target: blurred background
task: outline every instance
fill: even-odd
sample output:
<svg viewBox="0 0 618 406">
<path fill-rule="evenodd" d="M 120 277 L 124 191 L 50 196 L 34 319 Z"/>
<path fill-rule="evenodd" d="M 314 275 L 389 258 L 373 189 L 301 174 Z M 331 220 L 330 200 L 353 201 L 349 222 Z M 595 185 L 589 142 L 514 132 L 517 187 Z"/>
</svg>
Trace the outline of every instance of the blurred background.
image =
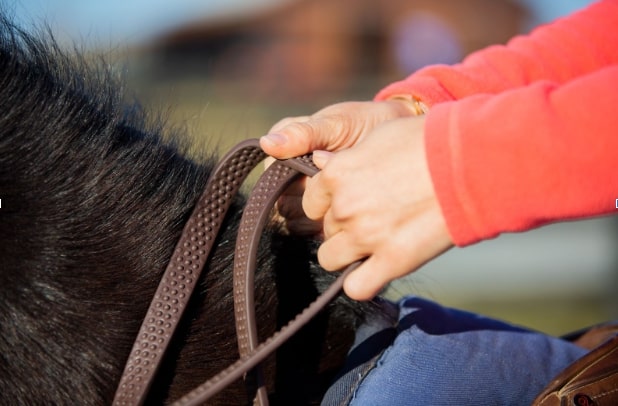
<svg viewBox="0 0 618 406">
<path fill-rule="evenodd" d="M 336 101 L 371 99 L 380 88 L 430 63 L 455 63 L 467 54 L 490 44 L 504 43 L 511 37 L 590 4 L 585 0 L 439 0 L 124 0 L 88 1 L 78 0 L 3 0 L 3 7 L 25 28 L 47 24 L 63 47 L 77 47 L 87 54 L 103 55 L 125 75 L 136 99 L 168 116 L 169 125 L 184 128 L 194 142 L 196 159 L 203 148 L 227 148 L 239 140 L 263 135 L 281 117 L 308 114 Z M 618 222 L 614 217 L 546 226 L 531 233 L 506 235 L 465 249 L 454 249 L 393 286 L 389 293 L 393 298 L 412 291 L 447 304 L 487 314 L 557 335 L 618 316 L 618 249 Z"/>
</svg>

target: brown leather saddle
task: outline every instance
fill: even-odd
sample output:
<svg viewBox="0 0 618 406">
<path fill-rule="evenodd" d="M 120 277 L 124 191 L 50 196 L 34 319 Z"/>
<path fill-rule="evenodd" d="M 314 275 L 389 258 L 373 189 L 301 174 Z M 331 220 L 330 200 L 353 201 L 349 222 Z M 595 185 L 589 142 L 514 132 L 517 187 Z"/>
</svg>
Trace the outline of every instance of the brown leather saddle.
<svg viewBox="0 0 618 406">
<path fill-rule="evenodd" d="M 592 351 L 569 366 L 552 380 L 533 402 L 533 406 L 564 406 L 568 405 L 579 406 L 613 406 L 618 405 L 618 324 L 596 326 L 571 338 L 574 343 Z"/>
<path fill-rule="evenodd" d="M 214 170 L 191 216 L 187 222 L 141 326 L 126 364 L 114 398 L 113 405 L 138 405 L 143 403 L 162 359 L 209 255 L 224 217 L 245 178 L 265 157 L 256 139 L 250 139 L 240 143 L 224 156 Z M 258 343 L 253 294 L 253 277 L 256 264 L 256 255 L 260 237 L 276 199 L 293 180 L 301 174 L 312 176 L 319 170 L 313 165 L 310 155 L 274 163 L 260 177 L 250 195 L 243 213 L 237 238 L 234 265 L 234 309 L 240 358 L 237 362 L 174 403 L 176 405 L 196 405 L 201 404 L 252 369 L 259 368 L 260 363 L 306 323 L 340 292 L 345 276 L 359 264 L 351 264 L 333 284 L 304 311 L 280 331 L 263 343 Z M 613 332 L 600 329 L 591 330 L 577 339 L 591 349 L 590 353 L 569 367 L 551 382 L 535 401 L 534 405 L 544 406 L 563 405 L 618 405 L 618 338 L 614 325 Z M 259 385 L 254 403 L 265 406 L 269 404 L 265 385 Z"/>
</svg>

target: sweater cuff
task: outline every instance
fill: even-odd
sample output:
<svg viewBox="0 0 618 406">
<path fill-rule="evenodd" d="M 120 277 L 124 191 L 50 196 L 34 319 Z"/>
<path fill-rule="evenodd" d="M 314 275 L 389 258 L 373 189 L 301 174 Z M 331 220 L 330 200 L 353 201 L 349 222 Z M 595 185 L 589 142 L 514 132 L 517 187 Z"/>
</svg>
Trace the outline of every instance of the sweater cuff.
<svg viewBox="0 0 618 406">
<path fill-rule="evenodd" d="M 428 165 L 434 188 L 453 242 L 460 246 L 495 237 L 502 232 L 520 232 L 552 222 L 616 213 L 614 203 L 618 186 L 614 152 L 618 150 L 618 138 L 614 135 L 618 119 L 615 113 L 618 95 L 606 86 L 618 79 L 618 67 L 610 67 L 560 86 L 550 82 L 540 82 L 522 88 L 504 92 L 500 96 L 483 95 L 471 96 L 457 102 L 441 103 L 432 108 L 425 121 L 425 145 Z M 594 106 L 594 111 L 586 111 L 586 106 Z"/>
</svg>

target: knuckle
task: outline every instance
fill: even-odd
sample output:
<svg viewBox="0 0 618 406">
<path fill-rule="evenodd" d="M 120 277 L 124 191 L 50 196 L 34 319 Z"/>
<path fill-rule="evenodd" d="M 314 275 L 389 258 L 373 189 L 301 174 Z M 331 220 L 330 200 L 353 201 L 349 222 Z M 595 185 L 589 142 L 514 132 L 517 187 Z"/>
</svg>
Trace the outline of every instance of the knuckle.
<svg viewBox="0 0 618 406">
<path fill-rule="evenodd" d="M 331 137 L 330 150 L 339 150 L 345 148 L 348 135 L 353 132 L 354 125 L 348 114 L 332 114 L 314 122 L 314 125 L 318 127 L 323 134 L 336 134 L 340 136 L 336 137 Z"/>
<path fill-rule="evenodd" d="M 281 130 L 299 141 L 305 143 L 310 142 L 315 136 L 319 134 L 321 130 L 319 124 L 312 120 L 300 122 L 298 121 L 290 123 Z"/>
<path fill-rule="evenodd" d="M 343 222 L 349 220 L 353 216 L 353 212 L 349 204 L 344 201 L 336 198 L 332 201 L 330 209 L 333 220 L 337 222 Z"/>
<path fill-rule="evenodd" d="M 279 131 L 295 123 L 302 122 L 308 120 L 308 116 L 298 116 L 296 117 L 287 117 L 280 120 L 272 126 L 270 132 L 274 132 Z"/>
<path fill-rule="evenodd" d="M 307 131 L 307 124 L 303 122 L 293 121 L 285 125 L 282 129 L 284 129 L 286 133 L 291 134 L 297 135 L 303 133 Z"/>
<path fill-rule="evenodd" d="M 302 209 L 306 216 L 308 218 L 312 220 L 319 220 L 323 218 L 323 210 L 322 205 L 319 200 L 314 199 L 310 193 L 306 193 L 303 197 L 301 201 L 301 205 Z"/>
</svg>

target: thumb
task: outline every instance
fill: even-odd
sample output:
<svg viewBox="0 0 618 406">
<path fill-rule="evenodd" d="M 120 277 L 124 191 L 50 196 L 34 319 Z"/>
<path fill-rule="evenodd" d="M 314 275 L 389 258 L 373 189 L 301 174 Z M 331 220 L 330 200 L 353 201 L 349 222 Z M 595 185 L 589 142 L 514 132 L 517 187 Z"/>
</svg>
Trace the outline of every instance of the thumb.
<svg viewBox="0 0 618 406">
<path fill-rule="evenodd" d="M 310 116 L 304 116 L 284 119 L 273 126 L 269 133 L 261 138 L 260 145 L 266 153 L 276 158 L 284 159 L 302 155 L 317 150 L 336 151 L 351 147 L 362 137 L 378 124 L 395 118 L 413 115 L 407 104 L 395 101 L 386 101 L 382 102 L 345 102 L 332 105 L 325 108 Z"/>
<path fill-rule="evenodd" d="M 373 257 L 366 258 L 365 262 L 347 276 L 343 287 L 346 294 L 352 299 L 362 301 L 370 300 L 379 294 L 389 282 L 397 277 L 390 272 L 387 272 L 388 268 L 384 269 L 384 264 L 382 264 Z"/>
<path fill-rule="evenodd" d="M 283 126 L 277 126 L 268 133 L 260 138 L 260 146 L 267 154 L 279 159 L 285 159 L 306 154 L 315 150 L 335 150 L 345 143 L 353 129 L 355 123 L 351 123 L 351 118 L 347 116 L 323 116 L 314 118 L 304 121 L 292 121 Z"/>
</svg>

